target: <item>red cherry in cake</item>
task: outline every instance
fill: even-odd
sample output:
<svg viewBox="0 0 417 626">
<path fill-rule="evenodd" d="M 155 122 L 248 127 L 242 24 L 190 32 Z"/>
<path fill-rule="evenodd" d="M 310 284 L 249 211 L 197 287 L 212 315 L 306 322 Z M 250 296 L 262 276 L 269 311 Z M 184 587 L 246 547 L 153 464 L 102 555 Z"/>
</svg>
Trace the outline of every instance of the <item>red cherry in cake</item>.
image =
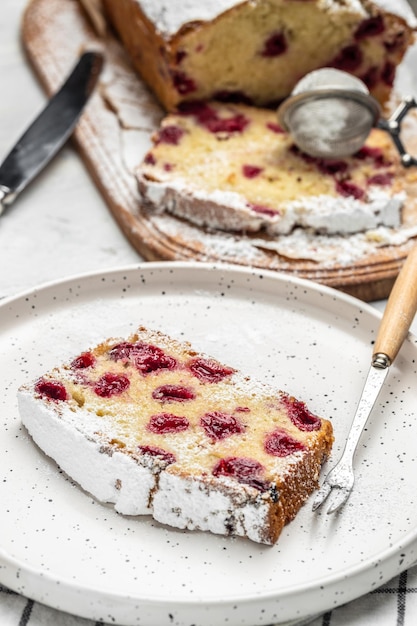
<svg viewBox="0 0 417 626">
<path fill-rule="evenodd" d="M 182 402 L 195 399 L 196 395 L 192 388 L 179 385 L 173 385 L 167 384 L 156 388 L 152 393 L 152 397 L 156 400 L 160 401 L 164 403 L 177 402 Z"/>
<path fill-rule="evenodd" d="M 279 215 L 279 211 L 277 211 L 267 206 L 256 204 L 248 203 L 248 207 L 255 212 L 261 214 L 271 217 L 275 217 Z"/>
<path fill-rule="evenodd" d="M 264 468 L 261 463 L 251 458 L 239 457 L 229 457 L 218 460 L 212 471 L 212 474 L 217 477 L 222 476 L 232 477 L 241 483 L 247 484 L 262 491 L 266 491 L 269 487 L 269 483 L 261 478 Z"/>
<path fill-rule="evenodd" d="M 154 345 L 139 342 L 134 344 L 127 342 L 121 342 L 109 350 L 109 358 L 115 361 L 122 361 L 126 363 L 130 362 L 134 364 L 136 368 L 144 374 L 163 369 L 174 369 L 178 363 L 173 357 L 166 355 L 162 349 Z"/>
<path fill-rule="evenodd" d="M 273 456 L 281 457 L 285 457 L 295 453 L 306 449 L 303 443 L 292 437 L 284 429 L 277 429 L 266 436 L 264 443 L 264 448 L 267 453 Z"/>
<path fill-rule="evenodd" d="M 363 54 L 359 46 L 353 44 L 345 47 L 340 52 L 331 64 L 332 66 L 345 71 L 349 72 L 354 71 L 359 68 L 363 60 Z"/>
<path fill-rule="evenodd" d="M 242 132 L 251 121 L 241 113 L 224 118 L 219 116 L 216 109 L 201 101 L 183 103 L 180 107 L 180 113 L 183 115 L 191 115 L 195 117 L 198 123 L 205 127 L 210 132 L 215 133 L 235 133 Z"/>
<path fill-rule="evenodd" d="M 99 396 L 105 398 L 120 395 L 130 386 L 130 382 L 127 376 L 110 372 L 106 372 L 101 378 L 99 378 L 96 382 L 94 386 L 94 392 Z"/>
<path fill-rule="evenodd" d="M 182 110 L 185 114 L 194 116 L 199 124 L 203 126 L 208 130 L 212 132 L 215 127 L 214 125 L 218 122 L 219 118 L 216 109 L 203 102 L 196 102 L 192 103 L 186 103 L 182 106 Z"/>
<path fill-rule="evenodd" d="M 394 82 L 395 77 L 396 69 L 395 65 L 391 62 L 387 61 L 384 66 L 381 73 L 381 79 L 387 86 L 392 87 Z"/>
<path fill-rule="evenodd" d="M 348 168 L 348 164 L 345 160 L 324 159 L 310 155 L 301 151 L 297 146 L 293 144 L 289 149 L 291 153 L 302 159 L 307 163 L 315 164 L 319 171 L 327 174 L 332 175 L 345 172 Z"/>
<path fill-rule="evenodd" d="M 319 170 L 330 175 L 334 175 L 336 174 L 345 172 L 348 168 L 348 162 L 341 160 L 334 160 L 318 159 L 317 165 Z"/>
<path fill-rule="evenodd" d="M 222 90 L 216 92 L 213 97 L 216 100 L 227 103 L 241 103 L 249 105 L 253 105 L 253 99 L 243 92 L 238 90 Z"/>
<path fill-rule="evenodd" d="M 235 116 L 224 118 L 216 117 L 218 118 L 207 119 L 204 125 L 205 125 L 208 130 L 213 133 L 238 133 L 242 132 L 249 123 L 249 119 L 242 114 L 236 114 Z"/>
<path fill-rule="evenodd" d="M 321 427 L 321 420 L 309 411 L 304 402 L 300 401 L 293 397 L 286 395 L 281 395 L 281 401 L 285 406 L 292 422 L 299 430 L 306 431 L 310 431 L 319 430 Z"/>
<path fill-rule="evenodd" d="M 230 376 L 234 373 L 233 369 L 222 365 L 216 361 L 212 359 L 197 358 L 190 361 L 187 366 L 193 375 L 203 382 L 212 383 L 217 383 Z"/>
<path fill-rule="evenodd" d="M 182 50 L 179 50 L 176 52 L 175 59 L 177 65 L 181 63 L 187 56 L 187 55 L 186 51 Z"/>
<path fill-rule="evenodd" d="M 237 418 L 230 414 L 228 414 L 218 411 L 212 411 L 214 412 L 209 412 L 202 416 L 200 420 L 200 424 L 208 437 L 214 441 L 217 440 L 222 440 L 230 436 L 243 433 L 245 430 L 245 426 Z"/>
<path fill-rule="evenodd" d="M 169 125 L 160 129 L 157 139 L 156 143 L 163 143 L 171 145 L 178 145 L 183 136 L 185 132 L 181 127 L 174 125 Z"/>
<path fill-rule="evenodd" d="M 385 25 L 383 19 L 381 15 L 377 15 L 366 19 L 361 22 L 358 27 L 354 35 L 356 40 L 360 40 L 365 38 L 377 36 L 378 35 L 385 31 Z"/>
<path fill-rule="evenodd" d="M 193 100 L 180 103 L 178 110 L 181 115 L 194 115 L 201 124 L 206 118 L 215 117 L 217 116 L 215 109 L 214 109 L 204 101 L 198 100 Z"/>
<path fill-rule="evenodd" d="M 72 361 L 71 366 L 72 369 L 84 369 L 92 366 L 95 364 L 96 360 L 94 356 L 91 352 L 84 352 Z"/>
<path fill-rule="evenodd" d="M 194 80 L 188 76 L 185 72 L 179 71 L 175 71 L 172 73 L 173 83 L 175 88 L 179 94 L 183 95 L 187 95 L 196 91 L 197 87 Z"/>
<path fill-rule="evenodd" d="M 115 345 L 109 350 L 108 354 L 111 360 L 118 361 L 125 361 L 125 362 L 129 361 L 131 354 L 134 349 L 134 344 L 127 342 L 122 342 Z"/>
<path fill-rule="evenodd" d="M 35 387 L 35 391 L 41 395 L 42 397 L 57 401 L 64 401 L 68 399 L 67 392 L 63 384 L 57 381 L 48 380 L 41 378 L 36 382 Z"/>
<path fill-rule="evenodd" d="M 161 413 L 159 414 L 152 415 L 148 423 L 147 428 L 150 431 L 157 434 L 163 434 L 183 432 L 189 428 L 189 422 L 187 418 L 182 416 L 178 416 L 170 413 Z"/>
<path fill-rule="evenodd" d="M 370 185 L 377 185 L 384 186 L 391 185 L 392 183 L 393 177 L 393 173 L 389 172 L 384 172 L 386 173 L 382 173 L 376 174 L 368 178 L 367 183 Z"/>
<path fill-rule="evenodd" d="M 354 198 L 359 200 L 363 198 L 365 194 L 364 190 L 354 183 L 348 180 L 337 180 L 336 183 L 336 191 L 341 195 L 345 197 L 349 197 L 350 196 Z"/>
<path fill-rule="evenodd" d="M 146 445 L 142 445 L 137 447 L 142 453 L 154 457 L 159 457 L 168 464 L 176 463 L 176 458 L 174 454 L 164 450 L 156 446 Z"/>
<path fill-rule="evenodd" d="M 386 160 L 385 156 L 381 148 L 364 145 L 354 156 L 358 159 L 363 160 L 368 158 L 373 160 L 375 167 L 382 167 L 386 166 L 391 165 L 390 161 Z"/>
<path fill-rule="evenodd" d="M 152 153 L 149 153 L 145 156 L 144 161 L 145 163 L 149 165 L 155 165 L 157 161 L 155 157 Z"/>
<path fill-rule="evenodd" d="M 286 52 L 288 46 L 287 41 L 285 35 L 281 32 L 276 32 L 271 35 L 266 41 L 263 49 L 261 53 L 262 57 L 276 57 L 281 55 Z"/>
<path fill-rule="evenodd" d="M 379 159 L 382 155 L 383 154 L 381 149 L 377 147 L 373 147 L 365 145 L 357 152 L 356 152 L 354 156 L 359 159 L 367 159 L 365 158 Z"/>
<path fill-rule="evenodd" d="M 143 374 L 154 372 L 161 369 L 167 369 L 171 370 L 175 368 L 177 364 L 175 358 L 165 354 L 161 348 L 150 344 L 140 343 L 134 345 L 134 349 L 132 353 L 132 357 L 135 367 Z"/>
<path fill-rule="evenodd" d="M 273 122 L 268 122 L 266 125 L 267 128 L 273 132 L 277 134 L 281 134 L 285 133 L 284 129 L 278 124 Z"/>
<path fill-rule="evenodd" d="M 246 164 L 242 166 L 242 172 L 245 177 L 249 179 L 252 179 L 257 177 L 263 170 L 263 168 L 258 166 L 247 164 Z"/>
</svg>

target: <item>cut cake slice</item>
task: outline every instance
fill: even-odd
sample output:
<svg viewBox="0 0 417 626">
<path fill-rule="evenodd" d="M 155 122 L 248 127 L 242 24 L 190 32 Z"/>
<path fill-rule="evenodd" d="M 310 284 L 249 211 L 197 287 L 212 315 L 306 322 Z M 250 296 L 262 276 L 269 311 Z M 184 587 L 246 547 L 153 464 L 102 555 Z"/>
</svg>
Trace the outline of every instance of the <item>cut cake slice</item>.
<svg viewBox="0 0 417 626">
<path fill-rule="evenodd" d="M 201 227 L 240 233 L 263 233 L 271 237 L 289 234 L 297 228 L 316 234 L 345 235 L 369 231 L 378 227 L 399 228 L 403 219 L 403 214 L 415 200 L 412 191 L 415 181 L 403 166 L 388 134 L 380 129 L 373 128 L 363 148 L 349 158 L 321 159 L 302 153 L 295 145 L 291 136 L 279 126 L 275 111 L 245 105 L 210 103 L 190 103 L 179 112 L 165 117 L 153 138 L 154 145 L 144 158 L 136 172 L 144 210 L 155 213 L 167 212 Z"/>
<path fill-rule="evenodd" d="M 130 515 L 151 515 L 159 522 L 183 529 L 197 529 L 225 535 L 239 535 L 264 544 L 274 544 L 285 524 L 291 521 L 317 485 L 321 466 L 331 450 L 333 436 L 330 422 L 313 415 L 303 403 L 283 392 L 278 392 L 195 350 L 187 343 L 180 343 L 162 333 L 141 328 L 126 340 L 108 340 L 19 389 L 18 398 L 21 419 L 35 442 L 73 479 L 100 501 L 113 503 L 119 513 Z"/>
<path fill-rule="evenodd" d="M 400 2 L 393 0 L 373 2 L 368 0 L 218 0 L 209 2 L 162 0 L 103 0 L 108 18 L 120 37 L 135 67 L 167 110 L 173 111 L 183 102 L 214 99 L 245 102 L 259 106 L 271 105 L 286 98 L 300 78 L 313 70 L 327 66 L 344 70 L 364 80 L 373 95 L 382 102 L 386 102 L 391 93 L 397 67 L 413 39 L 414 18 L 411 11 L 406 11 Z M 83 0 L 84 4 L 92 4 L 91 0 Z"/>
</svg>

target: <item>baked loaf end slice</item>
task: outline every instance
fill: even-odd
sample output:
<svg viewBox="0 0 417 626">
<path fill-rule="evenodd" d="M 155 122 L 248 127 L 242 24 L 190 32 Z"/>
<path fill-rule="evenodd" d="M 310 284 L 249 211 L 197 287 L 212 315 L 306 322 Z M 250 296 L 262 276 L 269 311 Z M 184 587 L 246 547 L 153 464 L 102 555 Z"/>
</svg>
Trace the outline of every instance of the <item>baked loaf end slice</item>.
<svg viewBox="0 0 417 626">
<path fill-rule="evenodd" d="M 324 66 L 335 67 L 353 74 L 365 81 L 374 96 L 384 103 L 391 92 L 396 70 L 413 37 L 412 29 L 404 19 L 367 0 L 254 0 L 218 0 L 214 2 L 166 0 L 103 0 L 110 21 L 118 33 L 136 68 L 167 110 L 173 110 L 183 101 L 215 99 L 244 102 L 259 105 L 270 105 L 287 97 L 297 82 L 308 72 Z"/>
<path fill-rule="evenodd" d="M 137 332 L 126 340 L 109 340 L 78 356 L 70 363 L 54 369 L 35 381 L 20 388 L 18 398 L 21 420 L 38 446 L 48 455 L 73 479 L 100 501 L 114 503 L 117 512 L 129 515 L 151 514 L 158 521 L 178 528 L 197 529 L 225 535 L 239 535 L 264 544 L 274 544 L 285 524 L 292 520 L 307 498 L 317 486 L 321 466 L 331 450 L 333 436 L 330 422 L 313 415 L 303 403 L 282 392 L 278 393 L 266 386 L 166 335 L 140 327 Z"/>
<path fill-rule="evenodd" d="M 210 102 L 189 104 L 180 112 L 167 115 L 153 139 L 154 145 L 137 170 L 138 183 L 145 209 L 152 212 L 168 212 L 202 227 L 228 231 L 255 233 L 262 231 L 271 236 L 286 235 L 298 227 L 320 234 L 350 234 L 374 229 L 380 225 L 397 229 L 401 224 L 403 206 L 407 198 L 405 181 L 407 176 L 388 134 L 381 130 L 373 129 L 364 147 L 352 157 L 332 160 L 311 157 L 301 152 L 294 144 L 292 138 L 279 127 L 275 113 L 270 110 L 245 105 Z"/>
</svg>

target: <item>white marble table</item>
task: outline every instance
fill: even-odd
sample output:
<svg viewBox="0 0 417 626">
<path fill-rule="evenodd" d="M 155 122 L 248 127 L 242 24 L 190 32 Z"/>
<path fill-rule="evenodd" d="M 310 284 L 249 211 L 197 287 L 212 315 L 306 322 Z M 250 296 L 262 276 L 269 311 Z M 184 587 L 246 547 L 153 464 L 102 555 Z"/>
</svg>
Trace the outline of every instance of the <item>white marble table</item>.
<svg viewBox="0 0 417 626">
<path fill-rule="evenodd" d="M 95 270 L 120 267 L 140 261 L 140 257 L 122 235 L 74 149 L 68 145 L 40 177 L 0 219 L 0 297 L 11 296 L 45 282 Z M 7 153 L 14 141 L 45 102 L 45 97 L 26 61 L 19 39 L 19 23 L 27 0 L 1 0 L 0 39 L 0 159 Z M 316 620 L 313 625 L 390 626 L 400 625 L 413 626 L 417 623 L 417 572 L 415 568 L 405 573 L 378 591 Z M 7 591 L 1 584 L 0 569 L 0 626 L 15 626 L 28 624 L 35 626 L 57 625 L 78 626 L 92 622 L 58 613 Z M 373 303 L 382 311 L 385 302 Z M 0 502 L 0 529 L 2 515 Z M 417 332 L 417 322 L 412 327 Z"/>
</svg>

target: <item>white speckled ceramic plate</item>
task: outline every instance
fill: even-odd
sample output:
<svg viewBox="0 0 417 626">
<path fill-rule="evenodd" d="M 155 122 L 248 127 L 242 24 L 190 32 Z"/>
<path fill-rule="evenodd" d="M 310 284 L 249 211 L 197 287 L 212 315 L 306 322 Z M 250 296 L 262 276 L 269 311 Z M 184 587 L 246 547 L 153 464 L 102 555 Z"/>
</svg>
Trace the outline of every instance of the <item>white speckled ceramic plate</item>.
<svg viewBox="0 0 417 626">
<path fill-rule="evenodd" d="M 107 336 L 125 335 L 141 323 L 192 341 L 196 347 L 304 399 L 314 411 L 333 420 L 336 439 L 334 459 L 340 454 L 364 382 L 380 315 L 369 306 L 331 289 L 273 273 L 261 273 L 239 268 L 181 263 L 149 263 L 136 267 L 83 276 L 45 286 L 0 304 L 0 373 L 3 392 L 0 398 L 0 581 L 11 588 L 48 605 L 83 616 L 124 625 L 249 626 L 282 622 L 329 609 L 371 591 L 417 559 L 417 493 L 414 485 L 417 460 L 416 380 L 417 340 L 410 336 L 393 367 L 356 456 L 357 486 L 341 515 L 312 514 L 311 501 L 304 506 L 296 520 L 287 526 L 273 549 L 244 540 L 165 528 L 148 518 L 126 518 L 97 502 L 70 481 L 38 450 L 20 424 L 15 402 L 18 385 Z"/>
</svg>

